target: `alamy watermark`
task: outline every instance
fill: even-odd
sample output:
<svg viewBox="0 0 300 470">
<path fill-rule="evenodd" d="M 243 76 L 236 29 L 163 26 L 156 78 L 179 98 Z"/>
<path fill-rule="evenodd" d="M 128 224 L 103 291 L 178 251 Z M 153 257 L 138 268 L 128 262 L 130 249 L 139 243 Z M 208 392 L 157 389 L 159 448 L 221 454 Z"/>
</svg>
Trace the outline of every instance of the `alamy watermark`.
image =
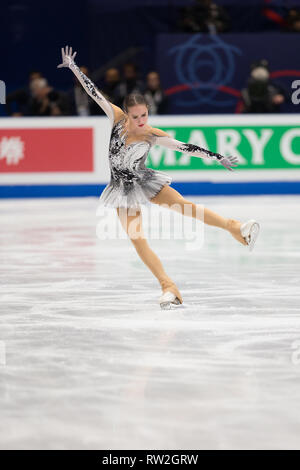
<svg viewBox="0 0 300 470">
<path fill-rule="evenodd" d="M 154 204 L 148 206 L 145 212 L 138 208 L 133 208 L 119 207 L 119 216 L 116 209 L 113 215 L 110 208 L 106 208 L 103 204 L 99 205 L 96 214 L 100 219 L 97 224 L 96 231 L 97 238 L 101 240 L 110 239 L 127 239 L 128 237 L 133 240 L 144 238 L 158 240 L 156 239 L 168 240 L 172 239 L 179 240 L 185 240 L 185 250 L 198 250 L 202 248 L 204 244 L 204 206 L 201 204 L 182 204 L 176 203 L 171 205 L 167 204 L 162 204 L 158 207 Z"/>
<path fill-rule="evenodd" d="M 292 88 L 296 90 L 292 93 L 292 95 L 291 99 L 293 104 L 298 105 L 300 102 L 300 80 L 294 80 L 292 83 Z"/>
<path fill-rule="evenodd" d="M 0 104 L 6 104 L 6 86 L 4 81 L 0 80 Z"/>
</svg>

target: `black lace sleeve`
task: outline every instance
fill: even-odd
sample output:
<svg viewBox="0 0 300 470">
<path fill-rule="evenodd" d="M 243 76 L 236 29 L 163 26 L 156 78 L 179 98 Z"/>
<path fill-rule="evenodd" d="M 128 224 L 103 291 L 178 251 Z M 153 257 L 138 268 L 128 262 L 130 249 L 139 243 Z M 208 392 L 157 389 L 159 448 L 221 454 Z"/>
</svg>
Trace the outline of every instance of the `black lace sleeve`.
<svg viewBox="0 0 300 470">
<path fill-rule="evenodd" d="M 96 86 L 80 69 L 72 59 L 69 67 L 73 72 L 86 91 L 97 103 L 103 110 L 109 118 L 112 126 L 114 122 L 114 112 L 113 108 L 111 104 L 102 94 Z"/>
<path fill-rule="evenodd" d="M 217 153 L 212 152 L 199 146 L 193 144 L 187 143 L 182 142 L 167 136 L 157 137 L 156 138 L 155 144 L 164 146 L 171 149 L 194 156 L 202 158 L 208 158 L 216 160 L 220 160 L 224 157 Z"/>
</svg>

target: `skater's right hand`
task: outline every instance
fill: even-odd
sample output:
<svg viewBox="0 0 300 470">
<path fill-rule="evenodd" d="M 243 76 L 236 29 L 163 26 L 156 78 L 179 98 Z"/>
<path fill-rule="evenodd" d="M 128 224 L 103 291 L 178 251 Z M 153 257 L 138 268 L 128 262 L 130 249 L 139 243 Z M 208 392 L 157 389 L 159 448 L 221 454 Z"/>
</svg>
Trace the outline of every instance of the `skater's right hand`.
<svg viewBox="0 0 300 470">
<path fill-rule="evenodd" d="M 64 48 L 61 48 L 62 56 L 62 63 L 57 66 L 57 68 L 66 67 L 70 67 L 71 61 L 73 61 L 77 53 L 78 52 L 74 52 L 72 56 L 72 47 L 66 46 L 64 51 Z"/>
</svg>

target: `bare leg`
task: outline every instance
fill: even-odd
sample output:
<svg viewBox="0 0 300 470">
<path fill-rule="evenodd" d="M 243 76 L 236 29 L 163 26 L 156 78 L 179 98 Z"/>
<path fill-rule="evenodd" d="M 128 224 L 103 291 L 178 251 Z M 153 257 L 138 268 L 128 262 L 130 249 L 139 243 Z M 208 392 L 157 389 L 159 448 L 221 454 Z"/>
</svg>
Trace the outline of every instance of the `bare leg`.
<svg viewBox="0 0 300 470">
<path fill-rule="evenodd" d="M 168 185 L 165 185 L 155 197 L 151 199 L 151 202 L 161 205 L 161 204 L 168 205 L 170 209 L 174 210 L 183 214 L 184 215 L 190 215 L 194 218 L 201 220 L 206 224 L 224 229 L 230 232 L 234 238 L 244 245 L 248 244 L 240 232 L 240 227 L 242 223 L 234 219 L 228 219 L 223 217 L 204 206 L 204 221 L 196 210 L 198 206 L 192 202 L 187 200 L 176 190 Z M 184 208 L 189 206 L 192 210 L 184 212 Z"/>
<path fill-rule="evenodd" d="M 181 295 L 176 285 L 169 276 L 168 278 L 160 260 L 150 247 L 144 235 L 142 225 L 142 214 L 140 210 L 134 215 L 130 215 L 129 209 L 117 208 L 117 213 L 122 226 L 128 235 L 142 261 L 151 271 L 158 280 L 161 286 L 163 292 L 169 291 L 174 293 L 177 296 L 181 304 L 183 301 Z"/>
</svg>

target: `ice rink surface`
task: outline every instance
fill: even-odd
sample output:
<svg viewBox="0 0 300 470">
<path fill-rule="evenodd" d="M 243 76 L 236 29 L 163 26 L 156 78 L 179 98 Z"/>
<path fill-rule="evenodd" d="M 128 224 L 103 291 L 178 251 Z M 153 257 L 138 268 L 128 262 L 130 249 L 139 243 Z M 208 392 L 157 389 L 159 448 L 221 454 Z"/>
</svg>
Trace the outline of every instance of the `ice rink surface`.
<svg viewBox="0 0 300 470">
<path fill-rule="evenodd" d="M 1 281 L 0 350 L 0 445 L 2 449 L 300 449 L 300 197 L 295 196 L 188 197 L 225 216 L 243 221 L 254 218 L 261 223 L 261 231 L 252 254 L 223 229 L 205 225 L 203 246 L 193 251 L 187 250 L 183 239 L 148 240 L 150 245 L 180 289 L 184 304 L 169 311 L 161 311 L 157 301 L 161 293 L 159 283 L 140 259 L 129 239 L 101 240 L 96 233 L 98 198 L 0 200 L 1 247 L 0 272 Z"/>
</svg>

